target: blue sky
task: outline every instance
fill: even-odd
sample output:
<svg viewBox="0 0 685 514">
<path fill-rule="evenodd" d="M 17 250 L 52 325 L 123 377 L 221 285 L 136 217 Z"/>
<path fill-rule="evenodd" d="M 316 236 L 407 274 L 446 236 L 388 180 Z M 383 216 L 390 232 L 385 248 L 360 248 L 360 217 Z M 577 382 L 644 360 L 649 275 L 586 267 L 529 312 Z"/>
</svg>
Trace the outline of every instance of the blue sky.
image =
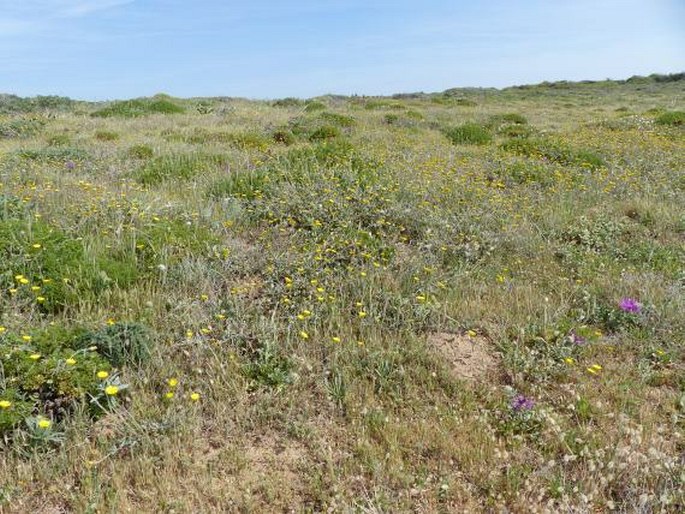
<svg viewBox="0 0 685 514">
<path fill-rule="evenodd" d="M 685 0 L 396 0 L 392 1 L 356 0 L 254 0 L 247 2 L 208 0 L 0 0 L 0 91 L 22 95 L 56 94 L 85 99 L 127 98 L 164 92 L 178 96 L 241 96 L 253 98 L 307 97 L 328 93 L 373 95 L 415 91 L 437 91 L 460 86 L 503 86 L 552 80 L 626 78 L 634 74 L 685 71 Z"/>
</svg>

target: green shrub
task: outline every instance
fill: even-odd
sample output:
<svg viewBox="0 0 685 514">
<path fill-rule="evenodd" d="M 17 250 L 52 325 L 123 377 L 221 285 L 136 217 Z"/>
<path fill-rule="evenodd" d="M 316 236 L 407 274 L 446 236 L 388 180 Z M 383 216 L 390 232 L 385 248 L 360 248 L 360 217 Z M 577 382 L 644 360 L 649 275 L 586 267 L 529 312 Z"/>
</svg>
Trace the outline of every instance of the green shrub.
<svg viewBox="0 0 685 514">
<path fill-rule="evenodd" d="M 346 140 L 327 140 L 316 145 L 312 150 L 313 155 L 318 163 L 328 166 L 350 162 L 352 157 L 354 156 L 354 145 L 350 142 Z"/>
<path fill-rule="evenodd" d="M 129 365 L 139 365 L 147 361 L 150 357 L 153 344 L 152 332 L 144 325 L 137 323 L 118 322 L 98 331 L 88 332 L 81 335 L 76 342 L 77 347 L 85 349 L 96 346 L 98 352 L 104 356 L 113 366 L 118 367 Z"/>
<path fill-rule="evenodd" d="M 530 126 L 526 125 L 514 124 L 505 124 L 497 127 L 497 134 L 503 136 L 511 138 L 524 138 L 529 137 L 534 134 L 534 130 Z"/>
<path fill-rule="evenodd" d="M 504 114 L 499 114 L 490 116 L 488 120 L 488 124 L 492 127 L 496 127 L 505 124 L 524 125 L 528 123 L 526 118 L 520 114 L 516 113 L 506 113 Z"/>
<path fill-rule="evenodd" d="M 18 113 L 26 113 L 40 111 L 68 111 L 72 109 L 76 102 L 66 97 L 52 96 L 38 96 L 30 98 L 23 98 L 13 95 L 0 94 L 0 113 L 7 113 L 11 114 Z"/>
<path fill-rule="evenodd" d="M 193 254 L 198 255 L 205 255 L 211 246 L 218 244 L 218 238 L 205 226 L 182 219 L 175 219 L 152 221 L 140 228 L 131 241 L 132 246 L 136 246 L 135 258 L 139 268 L 147 270 L 158 265 L 162 261 L 168 264 L 172 264 Z"/>
<path fill-rule="evenodd" d="M 330 125 L 324 125 L 317 128 L 312 132 L 309 135 L 308 139 L 311 141 L 316 141 L 330 139 L 338 137 L 342 134 L 338 127 Z"/>
<path fill-rule="evenodd" d="M 477 102 L 467 98 L 462 97 L 458 97 L 451 94 L 444 93 L 444 94 L 437 96 L 431 97 L 431 102 L 442 105 L 451 105 L 463 107 L 474 107 L 478 105 Z M 460 94 L 459 92 L 454 94 Z"/>
<path fill-rule="evenodd" d="M 333 125 L 343 128 L 348 128 L 353 126 L 357 122 L 353 117 L 337 113 L 328 112 L 324 112 L 319 114 L 319 118 L 324 121 Z"/>
<path fill-rule="evenodd" d="M 233 197 L 250 200 L 259 196 L 270 182 L 268 175 L 265 172 L 256 170 L 251 172 L 235 172 L 228 175 L 217 180 L 208 188 L 207 195 L 212 198 L 222 198 Z"/>
<path fill-rule="evenodd" d="M 151 161 L 135 174 L 138 181 L 146 185 L 151 185 L 160 183 L 169 180 L 188 180 L 201 173 L 209 170 L 218 168 L 226 162 L 225 157 L 218 155 L 214 155 L 198 153 L 191 154 L 182 154 L 161 156 Z"/>
<path fill-rule="evenodd" d="M 379 110 L 392 108 L 393 104 L 392 102 L 380 100 L 369 100 L 364 103 L 364 109 L 369 110 Z"/>
<path fill-rule="evenodd" d="M 583 149 L 577 149 L 573 150 L 568 158 L 568 162 L 592 169 L 597 169 L 607 165 L 603 159 L 603 158 L 591 151 Z"/>
<path fill-rule="evenodd" d="M 201 100 L 195 104 L 195 110 L 200 114 L 205 115 L 210 114 L 214 112 L 214 107 L 213 103 L 209 100 Z"/>
<path fill-rule="evenodd" d="M 263 151 L 267 149 L 270 143 L 269 137 L 261 133 L 253 131 L 240 132 L 210 131 L 198 128 L 193 131 L 190 135 L 186 135 L 177 133 L 168 133 L 163 136 L 169 141 L 177 142 L 184 141 L 193 144 L 220 143 L 229 144 L 243 150 L 252 149 Z"/>
<path fill-rule="evenodd" d="M 296 136 L 290 130 L 286 129 L 276 129 L 272 134 L 272 138 L 275 142 L 287 145 L 293 144 L 296 140 Z"/>
<path fill-rule="evenodd" d="M 493 138 L 487 128 L 475 123 L 466 123 L 460 126 L 449 128 L 444 130 L 444 133 L 449 140 L 454 144 L 475 144 L 480 145 L 489 143 Z"/>
<path fill-rule="evenodd" d="M 19 118 L 8 121 L 0 122 L 0 138 L 11 138 L 30 137 L 40 132 L 43 128 L 46 122 L 44 120 L 35 118 Z"/>
<path fill-rule="evenodd" d="M 500 177 L 511 180 L 516 183 L 521 184 L 528 184 L 532 183 L 543 184 L 552 184 L 554 176 L 543 164 L 532 161 L 526 162 L 515 162 L 506 166 L 498 173 Z"/>
<path fill-rule="evenodd" d="M 71 137 L 67 134 L 57 134 L 48 138 L 47 141 L 48 145 L 52 147 L 59 146 L 63 147 L 69 145 L 71 142 Z"/>
<path fill-rule="evenodd" d="M 264 151 L 270 146 L 270 140 L 264 134 L 256 132 L 240 132 L 238 133 L 233 133 L 229 135 L 229 143 L 234 146 L 243 150 L 253 149 L 254 150 Z"/>
<path fill-rule="evenodd" d="M 152 158 L 154 154 L 153 149 L 149 145 L 143 144 L 138 144 L 133 146 L 128 149 L 127 154 L 130 157 L 138 159 L 147 159 Z"/>
<path fill-rule="evenodd" d="M 96 117 L 116 117 L 131 118 L 155 114 L 176 114 L 185 112 L 184 108 L 165 98 L 155 98 L 149 99 L 137 99 L 122 101 L 118 101 L 106 107 L 92 113 L 91 116 Z"/>
<path fill-rule="evenodd" d="M 97 272 L 94 276 L 94 289 L 98 290 L 105 289 L 113 285 L 121 289 L 126 289 L 133 286 L 140 277 L 140 274 L 136 260 L 132 254 L 124 254 L 115 256 L 109 255 L 99 256 L 95 261 L 95 265 Z"/>
<path fill-rule="evenodd" d="M 307 112 L 313 112 L 321 110 L 324 110 L 328 107 L 322 102 L 314 100 L 311 100 L 306 102 L 304 109 Z"/>
<path fill-rule="evenodd" d="M 41 162 L 70 161 L 82 161 L 88 158 L 89 154 L 84 150 L 78 148 L 66 147 L 50 147 L 42 149 L 29 149 L 19 150 L 18 154 L 21 158 L 29 160 Z"/>
<path fill-rule="evenodd" d="M 660 114 L 655 120 L 655 122 L 660 125 L 679 127 L 685 125 L 685 112 L 681 111 L 670 111 Z"/>
<path fill-rule="evenodd" d="M 94 136 L 98 141 L 105 141 L 103 142 L 115 141 L 119 139 L 119 134 L 115 132 L 109 131 L 97 131 Z"/>
<path fill-rule="evenodd" d="M 104 396 L 103 391 L 107 382 L 98 377 L 98 372 L 111 372 L 111 364 L 99 352 L 86 347 L 77 348 L 74 333 L 60 329 L 51 329 L 31 335 L 0 334 L 0 360 L 3 380 L 0 386 L 0 398 L 3 402 L 0 412 L 0 434 L 5 435 L 33 415 L 39 415 L 56 422 L 66 416 L 76 404 Z M 91 409 L 95 415 L 101 409 Z"/>
<path fill-rule="evenodd" d="M 23 203 L 18 197 L 5 194 L 0 194 L 0 221 L 20 218 L 25 212 L 25 208 Z"/>
<path fill-rule="evenodd" d="M 562 236 L 564 240 L 572 243 L 588 250 L 597 251 L 603 251 L 616 246 L 617 239 L 623 230 L 623 226 L 619 223 L 604 216 L 597 216 L 590 218 L 581 215 L 572 225 L 565 230 Z"/>
<path fill-rule="evenodd" d="M 137 266 L 131 255 L 117 256 L 109 251 L 103 255 L 89 255 L 84 248 L 84 242 L 79 238 L 75 238 L 42 221 L 26 220 L 13 215 L 16 209 L 11 202 L 5 210 L 9 218 L 0 215 L 0 258 L 5 264 L 4 271 L 0 271 L 0 289 L 13 291 L 14 299 L 24 305 L 35 305 L 44 313 L 55 313 L 61 311 L 67 306 L 82 300 L 88 295 L 96 295 L 113 286 L 125 288 L 133 284 L 138 275 Z"/>
<path fill-rule="evenodd" d="M 504 150 L 515 154 L 546 159 L 550 161 L 565 165 L 574 165 L 594 169 L 602 167 L 606 165 L 602 157 L 589 150 L 573 148 L 564 143 L 545 138 L 528 139 L 516 138 L 503 143 L 500 147 Z"/>
<path fill-rule="evenodd" d="M 263 386 L 279 389 L 281 389 L 293 382 L 293 363 L 277 351 L 274 344 L 264 344 L 256 353 L 253 359 L 244 366 L 243 370 L 250 382 L 251 389 L 256 389 Z"/>
<path fill-rule="evenodd" d="M 296 98 L 289 97 L 281 99 L 274 100 L 271 104 L 272 106 L 285 108 L 292 107 L 299 107 L 305 104 L 303 100 Z"/>
</svg>

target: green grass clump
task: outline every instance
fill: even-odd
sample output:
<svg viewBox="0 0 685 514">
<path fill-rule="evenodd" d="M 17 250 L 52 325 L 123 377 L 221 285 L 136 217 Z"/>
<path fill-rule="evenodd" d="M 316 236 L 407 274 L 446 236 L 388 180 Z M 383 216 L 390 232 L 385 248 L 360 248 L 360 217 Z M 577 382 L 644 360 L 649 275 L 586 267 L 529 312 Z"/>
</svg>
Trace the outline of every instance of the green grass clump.
<svg viewBox="0 0 685 514">
<path fill-rule="evenodd" d="M 11 219 L 21 219 L 26 212 L 25 206 L 18 197 L 12 195 L 0 194 L 0 221 L 3 221 Z"/>
<path fill-rule="evenodd" d="M 225 158 L 219 155 L 199 153 L 191 153 L 189 154 L 181 154 L 162 156 L 155 158 L 134 174 L 135 178 L 141 183 L 145 185 L 152 185 L 171 180 L 178 180 L 183 181 L 188 180 L 203 172 L 218 168 L 225 163 Z"/>
<path fill-rule="evenodd" d="M 131 285 L 138 277 L 137 264 L 129 257 L 121 256 L 117 258 L 108 254 L 89 254 L 85 251 L 83 242 L 44 222 L 27 220 L 19 216 L 20 211 L 11 205 L 3 210 L 10 216 L 8 220 L 0 216 L 0 256 L 6 264 L 6 271 L 0 275 L 0 284 L 8 290 L 12 288 L 14 297 L 27 308 L 33 305 L 40 311 L 46 313 L 56 313 L 114 286 L 125 288 Z"/>
<path fill-rule="evenodd" d="M 190 134 L 186 134 L 175 132 L 164 133 L 164 137 L 171 142 L 177 142 L 184 141 L 193 144 L 201 145 L 210 143 L 227 144 L 243 150 L 254 150 L 265 151 L 271 143 L 270 139 L 265 134 L 255 131 L 236 132 L 218 131 L 210 131 L 202 129 L 196 129 Z"/>
<path fill-rule="evenodd" d="M 157 221 L 153 220 L 140 227 L 138 231 L 131 237 L 130 242 L 136 248 L 135 257 L 139 268 L 143 271 L 158 271 L 157 267 L 161 262 L 168 266 L 176 264 L 194 253 L 207 254 L 209 249 L 219 241 L 218 237 L 205 226 L 188 220 L 176 219 L 161 219 Z"/>
<path fill-rule="evenodd" d="M 70 136 L 67 134 L 61 133 L 63 134 L 56 134 L 48 138 L 46 142 L 49 146 L 54 147 L 65 147 L 70 145 L 72 141 Z"/>
<path fill-rule="evenodd" d="M 95 347 L 98 353 L 105 357 L 113 366 L 120 368 L 124 366 L 139 365 L 148 361 L 151 356 L 153 344 L 153 337 L 149 328 L 139 323 L 131 323 L 119 322 L 107 326 L 101 330 L 91 331 L 81 334 L 75 344 L 80 348 L 87 349 Z"/>
<path fill-rule="evenodd" d="M 274 388 L 279 390 L 293 382 L 293 366 L 292 362 L 278 351 L 276 345 L 269 343 L 258 349 L 251 360 L 245 365 L 243 370 L 250 383 L 250 388 L 255 389 L 262 387 Z"/>
<path fill-rule="evenodd" d="M 138 99 L 122 101 L 117 101 L 110 105 L 92 113 L 91 116 L 105 118 L 113 117 L 132 118 L 155 114 L 178 114 L 186 112 L 184 108 L 170 100 L 165 98 L 154 98 L 150 99 Z"/>
<path fill-rule="evenodd" d="M 679 127 L 685 125 L 685 112 L 681 111 L 669 111 L 661 114 L 655 119 L 655 122 L 660 125 L 669 126 Z"/>
<path fill-rule="evenodd" d="M 468 144 L 481 145 L 488 144 L 492 139 L 492 135 L 486 127 L 475 123 L 465 123 L 465 124 L 458 126 L 445 129 L 444 132 L 445 136 L 454 144 Z"/>
<path fill-rule="evenodd" d="M 597 169 L 606 166 L 604 159 L 593 151 L 580 148 L 576 148 L 564 143 L 545 138 L 519 138 L 517 137 L 503 143 L 500 147 L 505 151 L 524 156 L 542 158 L 549 161 L 566 165 L 573 165 L 593 169 Z"/>
<path fill-rule="evenodd" d="M 215 181 L 208 189 L 207 193 L 209 197 L 217 199 L 231 197 L 246 199 L 253 199 L 261 195 L 266 187 L 271 183 L 269 176 L 265 171 L 258 170 L 247 172 L 233 172 Z"/>
<path fill-rule="evenodd" d="M 272 134 L 272 138 L 274 142 L 283 144 L 287 146 L 294 144 L 296 141 L 296 137 L 290 129 L 284 128 L 274 130 Z"/>
<path fill-rule="evenodd" d="M 130 147 L 127 151 L 127 155 L 133 158 L 142 160 L 145 159 L 149 159 L 153 157 L 154 153 L 153 149 L 149 145 L 143 144 L 137 144 Z"/>
<path fill-rule="evenodd" d="M 324 122 L 343 128 L 347 128 L 352 127 L 355 123 L 355 119 L 350 116 L 337 113 L 329 112 L 322 112 L 319 116 L 320 119 L 324 120 Z"/>
<path fill-rule="evenodd" d="M 310 100 L 305 103 L 304 108 L 305 112 L 314 112 L 324 110 L 327 108 L 326 104 L 320 101 L 314 100 Z"/>
<path fill-rule="evenodd" d="M 0 120 L 0 139 L 5 138 L 5 139 L 27 137 L 35 135 L 41 131 L 47 122 L 40 118 L 16 118 L 6 121 Z"/>
<path fill-rule="evenodd" d="M 106 142 L 117 141 L 120 137 L 119 133 L 112 131 L 100 130 L 95 132 L 94 136 L 96 140 Z"/>
<path fill-rule="evenodd" d="M 339 137 L 342 133 L 340 129 L 336 126 L 332 125 L 323 125 L 313 130 L 308 136 L 309 141 L 317 141 L 331 139 Z"/>
<path fill-rule="evenodd" d="M 525 116 L 518 113 L 507 113 L 503 114 L 499 114 L 488 117 L 488 125 L 495 127 L 506 124 L 512 125 L 526 125 L 528 122 Z"/>
<path fill-rule="evenodd" d="M 45 162 L 53 163 L 54 162 L 81 161 L 85 160 L 89 157 L 89 153 L 81 148 L 65 147 L 58 146 L 58 147 L 51 146 L 43 149 L 24 149 L 19 151 L 18 154 L 21 158 L 32 161 Z"/>
<path fill-rule="evenodd" d="M 306 101 L 296 98 L 289 97 L 288 98 L 278 99 L 274 101 L 270 104 L 275 107 L 285 108 L 294 107 L 300 107 L 304 105 Z"/>
<path fill-rule="evenodd" d="M 0 333 L 0 360 L 3 372 L 3 384 L 0 388 L 0 435 L 8 437 L 12 430 L 22 427 L 24 423 L 30 423 L 30 416 L 39 416 L 50 423 L 36 427 L 45 431 L 54 430 L 51 425 L 68 416 L 77 405 L 81 404 L 94 416 L 115 405 L 113 399 L 123 387 L 117 387 L 116 393 L 107 395 L 105 388 L 113 384 L 112 379 L 106 380 L 112 370 L 112 363 L 98 351 L 90 348 L 79 348 L 76 342 L 77 333 L 58 329 L 29 334 Z"/>
</svg>

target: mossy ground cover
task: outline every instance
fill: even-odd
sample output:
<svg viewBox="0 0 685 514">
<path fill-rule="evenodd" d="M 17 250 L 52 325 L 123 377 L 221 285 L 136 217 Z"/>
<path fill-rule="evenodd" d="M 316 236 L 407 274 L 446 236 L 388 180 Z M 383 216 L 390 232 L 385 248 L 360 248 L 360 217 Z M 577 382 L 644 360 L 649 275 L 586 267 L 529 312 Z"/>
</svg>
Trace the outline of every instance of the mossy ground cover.
<svg viewBox="0 0 685 514">
<path fill-rule="evenodd" d="M 228 99 L 179 100 L 164 96 L 98 105 L 52 97 L 3 99 L 0 135 L 0 511 L 281 512 L 677 511 L 683 506 L 685 286 L 685 135 L 681 121 L 685 103 L 685 82 L 647 79 L 622 83 L 550 84 L 501 90 L 451 90 L 435 95 L 398 95 L 392 98 L 326 97 L 265 102 Z"/>
</svg>

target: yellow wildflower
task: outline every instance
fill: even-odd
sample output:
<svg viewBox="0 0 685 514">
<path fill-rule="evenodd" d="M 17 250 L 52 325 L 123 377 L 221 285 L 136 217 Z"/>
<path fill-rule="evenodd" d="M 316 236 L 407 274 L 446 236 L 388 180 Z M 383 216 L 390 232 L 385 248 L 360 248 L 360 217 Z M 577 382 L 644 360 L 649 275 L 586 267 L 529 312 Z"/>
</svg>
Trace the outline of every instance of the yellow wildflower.
<svg viewBox="0 0 685 514">
<path fill-rule="evenodd" d="M 119 387 L 114 385 L 110 385 L 105 388 L 105 392 L 108 396 L 112 396 L 116 395 L 119 391 Z"/>
</svg>

